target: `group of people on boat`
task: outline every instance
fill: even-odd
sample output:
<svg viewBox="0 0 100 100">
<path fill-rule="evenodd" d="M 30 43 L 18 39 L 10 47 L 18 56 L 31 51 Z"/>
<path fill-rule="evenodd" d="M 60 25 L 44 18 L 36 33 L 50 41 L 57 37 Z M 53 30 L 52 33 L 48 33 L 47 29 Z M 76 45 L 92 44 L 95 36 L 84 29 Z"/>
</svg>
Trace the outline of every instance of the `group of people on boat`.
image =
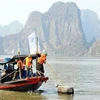
<svg viewBox="0 0 100 100">
<path fill-rule="evenodd" d="M 43 64 L 47 63 L 46 62 L 46 58 L 47 54 L 46 52 L 42 54 L 41 53 L 37 53 L 39 54 L 39 56 L 36 60 L 36 72 L 34 75 L 33 70 L 33 65 L 32 67 L 33 63 L 32 59 L 33 61 L 32 55 L 27 56 L 24 60 L 19 59 L 21 58 L 15 59 L 15 63 L 17 64 L 17 69 L 16 70 L 11 67 L 9 63 L 8 65 L 9 65 L 5 71 L 5 73 L 6 74 L 2 75 L 1 80 L 1 82 L 7 82 L 5 81 L 20 79 L 28 77 L 32 77 L 37 76 L 35 77 L 39 76 L 44 77 L 44 68 Z"/>
</svg>

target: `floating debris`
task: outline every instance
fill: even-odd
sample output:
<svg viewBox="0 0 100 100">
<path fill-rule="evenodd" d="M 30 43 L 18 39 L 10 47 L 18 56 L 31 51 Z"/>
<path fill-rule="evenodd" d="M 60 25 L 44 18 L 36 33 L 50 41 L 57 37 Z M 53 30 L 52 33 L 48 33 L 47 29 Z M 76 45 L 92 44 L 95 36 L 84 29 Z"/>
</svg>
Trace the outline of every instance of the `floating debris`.
<svg viewBox="0 0 100 100">
<path fill-rule="evenodd" d="M 66 86 L 56 85 L 56 86 L 58 89 L 58 93 L 69 94 L 74 94 L 74 88 L 72 87 Z"/>
</svg>

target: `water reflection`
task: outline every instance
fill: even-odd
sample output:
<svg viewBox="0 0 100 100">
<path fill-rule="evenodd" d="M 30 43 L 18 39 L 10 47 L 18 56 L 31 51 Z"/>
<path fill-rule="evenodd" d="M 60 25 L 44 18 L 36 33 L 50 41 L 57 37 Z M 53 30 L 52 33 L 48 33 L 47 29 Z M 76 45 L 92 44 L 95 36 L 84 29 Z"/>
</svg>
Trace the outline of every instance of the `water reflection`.
<svg viewBox="0 0 100 100">
<path fill-rule="evenodd" d="M 24 92 L 19 92 L 5 91 L 0 91 L 0 100 L 46 100 L 48 99 L 40 94 L 42 93 L 37 92 L 39 93 L 37 93 L 31 92 L 33 93 L 27 92 L 28 93 Z"/>
<path fill-rule="evenodd" d="M 0 91 L 0 100 L 73 100 L 74 95 L 72 95 L 60 94 L 55 92 L 55 94 L 53 94 L 49 92 L 41 90 L 34 92 L 30 93 L 32 92 L 26 92 L 28 93 L 24 92 L 19 92 L 5 91 Z"/>
<path fill-rule="evenodd" d="M 74 96 L 75 95 L 70 95 L 62 94 L 58 93 L 58 98 L 61 100 L 73 100 Z"/>
</svg>

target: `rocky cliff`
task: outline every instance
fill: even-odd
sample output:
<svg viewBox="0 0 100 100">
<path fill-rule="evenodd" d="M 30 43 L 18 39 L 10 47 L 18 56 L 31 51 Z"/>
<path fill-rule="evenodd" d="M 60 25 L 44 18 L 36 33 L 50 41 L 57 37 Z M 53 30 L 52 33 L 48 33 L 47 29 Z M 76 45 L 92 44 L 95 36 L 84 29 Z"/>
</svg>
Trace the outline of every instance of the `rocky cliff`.
<svg viewBox="0 0 100 100">
<path fill-rule="evenodd" d="M 46 12 L 45 13 L 35 12 L 35 11 L 30 14 L 28 19 L 23 29 L 20 33 L 8 36 L 3 37 L 3 44 L 2 42 L 4 49 L 4 54 L 16 54 L 18 50 L 18 45 L 19 45 L 21 53 L 24 54 L 29 53 L 28 40 L 28 38 L 27 38 L 34 30 L 36 33 L 36 34 L 39 38 L 41 45 L 41 50 L 45 49 L 48 53 L 49 51 L 49 55 L 59 55 L 76 56 L 81 56 L 85 54 L 83 53 L 86 53 L 88 49 L 88 45 L 84 34 L 81 22 L 81 12 L 80 10 L 75 3 L 72 2 L 68 3 L 58 2 L 54 4 L 53 4 L 50 9 Z"/>
<path fill-rule="evenodd" d="M 94 42 L 92 46 L 91 46 L 89 50 L 86 54 L 86 56 L 94 56 L 99 57 L 100 55 L 100 40 L 98 40 Z"/>
</svg>

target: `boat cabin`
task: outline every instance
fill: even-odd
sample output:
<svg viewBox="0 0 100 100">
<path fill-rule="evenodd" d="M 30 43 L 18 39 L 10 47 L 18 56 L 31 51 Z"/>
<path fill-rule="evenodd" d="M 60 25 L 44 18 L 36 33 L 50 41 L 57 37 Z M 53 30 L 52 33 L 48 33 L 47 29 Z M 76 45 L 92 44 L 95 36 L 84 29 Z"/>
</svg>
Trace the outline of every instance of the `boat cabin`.
<svg viewBox="0 0 100 100">
<path fill-rule="evenodd" d="M 17 67 L 17 62 L 14 60 L 18 59 L 22 60 L 23 63 L 23 60 L 29 55 L 14 55 L 16 56 L 8 57 L 0 58 L 0 82 L 3 83 L 8 81 L 12 81 L 12 79 L 14 75 L 14 73 L 18 70 L 16 70 L 18 66 Z M 37 54 L 34 54 L 36 55 L 31 55 L 32 59 L 35 59 L 39 57 L 41 55 Z M 22 74 L 22 78 L 26 78 L 26 70 L 23 70 Z M 17 73 L 16 79 L 19 79 L 19 75 Z"/>
</svg>

